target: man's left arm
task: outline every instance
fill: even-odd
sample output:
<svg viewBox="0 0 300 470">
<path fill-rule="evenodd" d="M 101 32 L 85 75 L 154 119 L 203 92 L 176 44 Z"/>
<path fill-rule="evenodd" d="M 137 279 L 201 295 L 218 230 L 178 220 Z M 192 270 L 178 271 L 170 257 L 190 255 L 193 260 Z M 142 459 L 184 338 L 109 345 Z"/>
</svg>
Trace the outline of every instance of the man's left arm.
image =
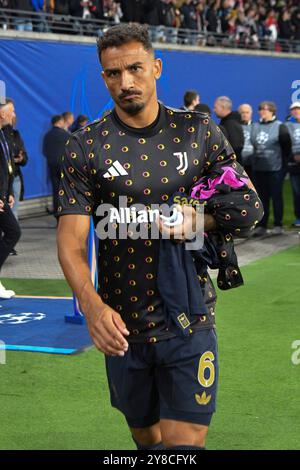
<svg viewBox="0 0 300 470">
<path fill-rule="evenodd" d="M 221 131 L 212 120 L 207 126 L 206 139 L 206 159 L 203 174 L 207 181 L 214 182 L 221 181 L 215 186 L 216 192 L 206 201 L 206 210 L 216 221 L 217 229 L 239 235 L 249 232 L 259 221 L 263 215 L 263 207 L 253 184 L 241 165 L 237 162 L 235 154 L 230 144 Z"/>
</svg>

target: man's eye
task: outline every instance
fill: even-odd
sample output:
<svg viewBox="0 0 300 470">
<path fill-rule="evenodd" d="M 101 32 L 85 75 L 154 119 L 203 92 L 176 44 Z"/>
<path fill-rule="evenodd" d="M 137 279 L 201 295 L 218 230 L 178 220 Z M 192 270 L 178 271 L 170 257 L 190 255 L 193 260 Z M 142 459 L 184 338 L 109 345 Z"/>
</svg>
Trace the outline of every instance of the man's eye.
<svg viewBox="0 0 300 470">
<path fill-rule="evenodd" d="M 137 71 L 142 67 L 136 66 L 138 65 L 133 65 L 131 68 L 132 71 Z"/>
<path fill-rule="evenodd" d="M 118 72 L 116 71 L 110 71 L 112 72 L 108 72 L 108 76 L 109 78 L 113 78 L 117 76 L 118 74 Z"/>
</svg>

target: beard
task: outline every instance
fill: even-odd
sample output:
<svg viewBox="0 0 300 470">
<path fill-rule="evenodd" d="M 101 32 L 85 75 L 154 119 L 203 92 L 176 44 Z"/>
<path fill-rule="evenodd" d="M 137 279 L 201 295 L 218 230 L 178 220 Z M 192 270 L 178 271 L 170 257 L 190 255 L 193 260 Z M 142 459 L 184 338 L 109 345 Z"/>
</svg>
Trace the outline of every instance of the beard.
<svg viewBox="0 0 300 470">
<path fill-rule="evenodd" d="M 124 98 L 129 97 L 131 96 L 129 95 L 137 95 L 141 96 L 141 92 L 136 90 L 132 90 L 129 92 L 125 92 L 121 93 L 118 97 L 118 104 L 123 111 L 132 116 L 136 115 L 137 114 L 143 109 L 144 109 L 145 105 L 146 104 L 141 101 L 133 101 L 135 100 L 124 101 Z"/>
<path fill-rule="evenodd" d="M 139 102 L 131 102 L 133 103 L 129 103 L 123 104 L 125 103 L 119 103 L 120 108 L 128 114 L 132 116 L 136 115 L 137 114 L 142 110 L 144 109 L 145 105 L 144 103 Z"/>
</svg>

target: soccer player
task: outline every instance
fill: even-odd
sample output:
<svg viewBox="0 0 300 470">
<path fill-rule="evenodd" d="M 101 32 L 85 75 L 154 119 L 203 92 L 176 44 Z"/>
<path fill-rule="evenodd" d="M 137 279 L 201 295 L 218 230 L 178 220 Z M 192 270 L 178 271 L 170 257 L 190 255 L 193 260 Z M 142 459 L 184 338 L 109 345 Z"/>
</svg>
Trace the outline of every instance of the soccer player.
<svg viewBox="0 0 300 470">
<path fill-rule="evenodd" d="M 215 406 L 218 368 L 214 314 L 216 295 L 209 277 L 199 278 L 207 312 L 200 311 L 192 320 L 183 310 L 177 318 L 188 333 L 184 336 L 169 329 L 160 290 L 163 286 L 157 283 L 160 243 L 158 239 L 110 237 L 99 242 L 99 286 L 97 292 L 92 285 L 86 255 L 86 243 L 92 214 L 96 225 L 100 218 L 98 210 L 106 203 L 119 210 L 119 196 L 126 197 L 129 206 L 142 204 L 146 207 L 167 202 L 175 192 L 187 193 L 203 174 L 213 179 L 223 174 L 225 167 L 242 175 L 243 169 L 236 163 L 234 152 L 221 132 L 206 114 L 174 110 L 158 102 L 156 84 L 162 72 L 162 61 L 155 57 L 146 26 L 122 24 L 111 28 L 98 40 L 99 59 L 103 69 L 102 76 L 116 107 L 105 117 L 70 136 L 62 163 L 62 176 L 59 194 L 58 254 L 66 278 L 77 296 L 86 318 L 90 333 L 96 347 L 105 354 L 107 373 L 112 405 L 123 413 L 138 449 L 202 449 Z M 249 192 L 255 193 L 247 185 L 228 206 L 228 211 L 224 216 L 224 224 L 235 218 L 235 231 L 239 231 L 241 225 L 254 223 L 249 200 Z M 179 230 L 188 239 L 187 227 L 195 217 L 196 211 L 188 205 L 180 226 L 163 228 L 175 239 L 179 237 Z M 214 214 L 205 213 L 204 228 L 206 232 L 218 229 L 219 208 L 215 207 Z M 172 296 L 180 306 L 181 292 L 173 291 Z M 239 203 L 249 205 L 249 210 L 239 210 Z M 170 282 L 170 275 L 165 271 L 164 275 Z M 177 270 L 180 274 L 184 268 L 178 266 Z M 176 246 L 175 241 L 163 240 Z"/>
</svg>

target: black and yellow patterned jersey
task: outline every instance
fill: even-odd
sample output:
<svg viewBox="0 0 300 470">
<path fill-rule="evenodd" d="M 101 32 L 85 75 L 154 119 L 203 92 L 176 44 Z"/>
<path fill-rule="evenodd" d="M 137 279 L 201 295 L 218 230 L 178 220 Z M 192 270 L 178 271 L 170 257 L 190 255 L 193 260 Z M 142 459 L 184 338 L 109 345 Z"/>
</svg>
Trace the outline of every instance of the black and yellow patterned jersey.
<svg viewBox="0 0 300 470">
<path fill-rule="evenodd" d="M 232 167 L 238 172 L 243 172 L 242 168 L 236 163 L 235 156 L 231 147 L 220 130 L 208 115 L 171 109 L 161 104 L 159 114 L 155 122 L 146 128 L 140 129 L 132 128 L 121 122 L 114 110 L 104 117 L 72 135 L 66 146 L 66 152 L 62 159 L 62 175 L 59 196 L 59 215 L 72 214 L 93 215 L 96 225 L 99 220 L 96 215 L 97 208 L 103 204 L 110 204 L 119 209 L 119 196 L 126 196 L 129 208 L 141 203 L 149 209 L 150 205 L 164 203 L 176 192 L 189 193 L 190 188 L 200 177 L 226 165 Z M 129 342 L 153 342 L 175 336 L 167 330 L 164 317 L 162 301 L 156 284 L 159 248 L 159 239 L 121 239 L 117 237 L 99 241 L 99 293 L 104 302 L 120 313 L 130 332 Z M 214 308 L 216 297 L 212 282 L 208 279 L 200 280 L 208 313 L 204 317 L 199 311 L 199 317 L 192 329 L 211 328 L 214 324 Z"/>
</svg>

